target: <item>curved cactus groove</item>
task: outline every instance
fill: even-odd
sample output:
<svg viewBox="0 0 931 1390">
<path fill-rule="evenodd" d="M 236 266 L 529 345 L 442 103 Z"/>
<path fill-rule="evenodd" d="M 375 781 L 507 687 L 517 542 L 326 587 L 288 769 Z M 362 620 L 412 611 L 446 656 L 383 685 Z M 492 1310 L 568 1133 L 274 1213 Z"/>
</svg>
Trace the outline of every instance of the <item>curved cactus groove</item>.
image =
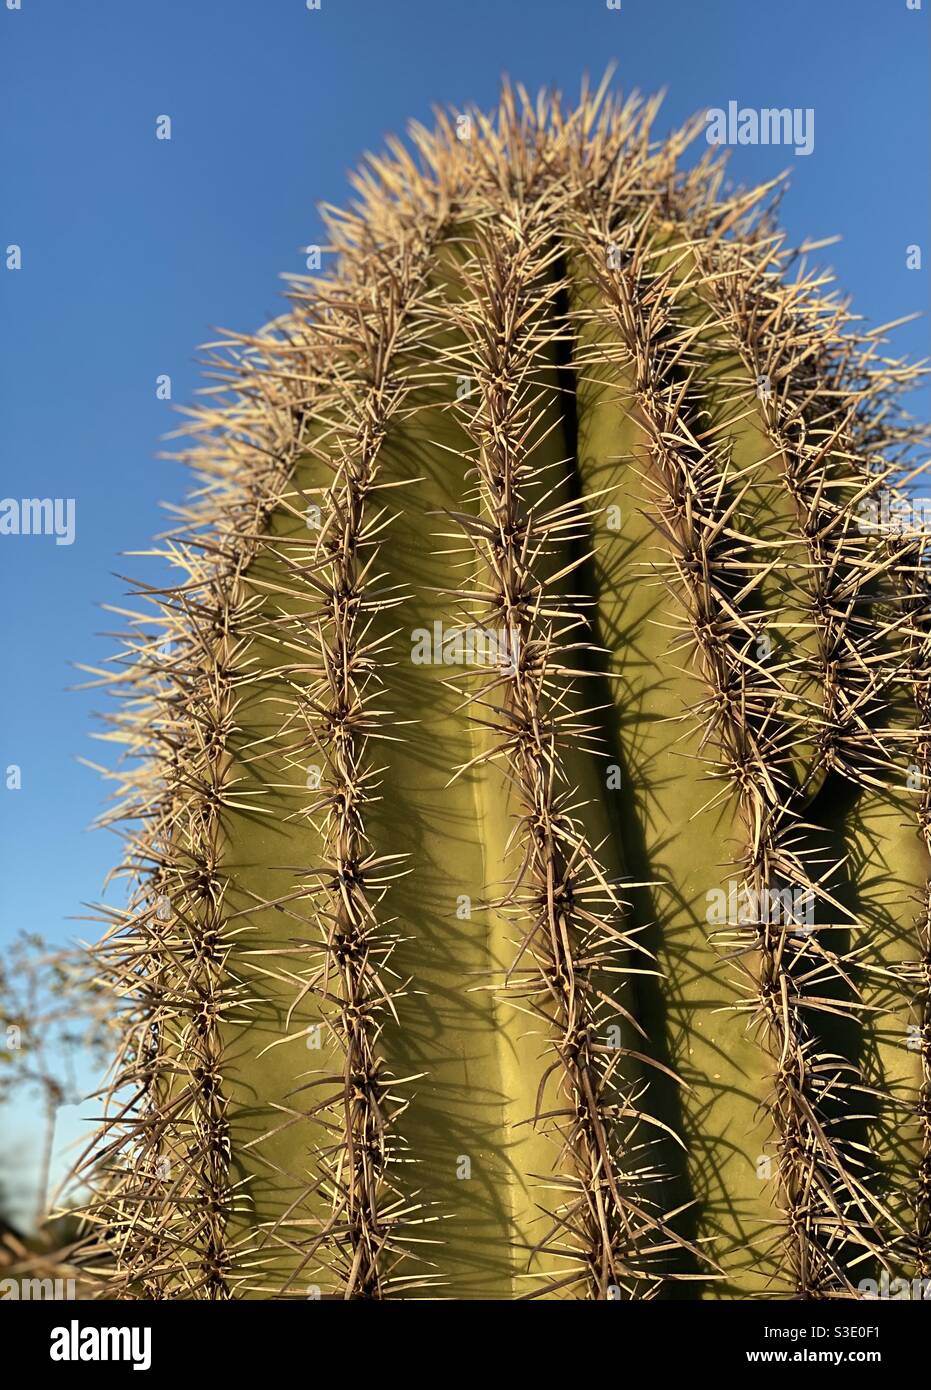
<svg viewBox="0 0 931 1390">
<path fill-rule="evenodd" d="M 679 168 L 700 119 L 663 141 L 651 135 L 659 101 L 612 96 L 607 79 L 576 106 L 505 85 L 497 111 L 444 114 L 362 168 L 352 212 L 327 209 L 329 273 L 294 280 L 287 312 L 256 337 L 230 335 L 209 352 L 217 382 L 188 425 L 195 489 L 155 551 L 178 575 L 172 587 L 139 586 L 121 654 L 93 679 L 120 698 L 102 736 L 119 751 L 109 824 L 123 828 L 127 907 L 107 910 L 96 965 L 122 1008 L 123 1040 L 104 1098 L 104 1119 L 80 1165 L 87 1244 L 81 1273 L 106 1297 L 223 1300 L 243 1298 L 826 1298 L 858 1295 L 866 1279 L 931 1275 L 931 687 L 927 534 L 908 515 L 922 433 L 897 402 L 922 370 L 890 358 L 776 227 L 777 188 L 733 192 L 711 156 Z"/>
</svg>

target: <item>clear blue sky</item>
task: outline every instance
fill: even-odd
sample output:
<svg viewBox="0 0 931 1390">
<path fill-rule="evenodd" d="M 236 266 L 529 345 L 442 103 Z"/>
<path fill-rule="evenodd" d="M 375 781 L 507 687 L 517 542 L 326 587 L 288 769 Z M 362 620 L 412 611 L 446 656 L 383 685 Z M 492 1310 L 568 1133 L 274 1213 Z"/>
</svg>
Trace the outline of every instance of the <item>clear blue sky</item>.
<svg viewBox="0 0 931 1390">
<path fill-rule="evenodd" d="M 792 166 L 783 218 L 793 239 L 844 234 L 825 254 L 861 312 L 875 324 L 927 309 L 929 256 L 929 10 L 890 0 L 624 0 L 618 13 L 601 0 L 323 0 L 318 12 L 299 0 L 25 0 L 12 12 L 0 2 L 0 496 L 76 498 L 76 543 L 57 547 L 49 537 L 0 537 L 3 660 L 0 678 L 0 768 L 22 766 L 22 790 L 0 789 L 0 943 L 24 926 L 63 941 L 77 929 L 68 919 L 97 897 L 118 848 L 110 836 L 85 830 L 102 805 L 104 788 L 75 758 L 100 756 L 90 737 L 97 697 L 66 690 L 77 678 L 68 663 L 101 661 L 112 646 L 100 634 L 116 625 L 98 605 L 121 602 L 126 588 L 113 573 L 145 574 L 144 563 L 119 554 L 144 547 L 163 523 L 157 503 L 183 494 L 182 469 L 155 459 L 160 437 L 173 424 L 170 405 L 155 399 L 155 377 L 170 373 L 175 403 L 189 402 L 200 380 L 194 351 L 218 326 L 252 330 L 280 310 L 278 273 L 303 269 L 299 248 L 321 238 L 315 204 L 347 200 L 346 171 L 412 116 L 428 122 L 433 103 L 491 105 L 502 71 L 532 88 L 552 83 L 574 97 L 585 69 L 597 78 L 616 59 L 618 86 L 668 90 L 663 129 L 704 108 L 728 105 L 815 108 L 815 152 L 799 159 L 783 147 L 736 148 L 730 170 L 741 181 L 756 182 Z M 897 335 L 901 352 L 928 354 L 926 318 Z M 906 245 L 921 244 L 926 269 L 906 270 Z M 4 269 L 6 246 L 22 247 L 22 270 Z M 155 140 L 156 117 L 171 116 L 172 141 Z M 929 414 L 926 392 L 913 405 Z"/>
</svg>

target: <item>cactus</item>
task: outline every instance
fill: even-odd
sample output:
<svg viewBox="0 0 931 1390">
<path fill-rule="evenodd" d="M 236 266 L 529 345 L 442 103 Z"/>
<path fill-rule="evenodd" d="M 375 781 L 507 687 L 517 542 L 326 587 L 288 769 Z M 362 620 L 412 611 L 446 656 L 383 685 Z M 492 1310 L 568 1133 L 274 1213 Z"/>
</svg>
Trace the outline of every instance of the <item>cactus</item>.
<svg viewBox="0 0 931 1390">
<path fill-rule="evenodd" d="M 679 167 L 701 118 L 662 142 L 651 135 L 659 101 L 615 97 L 607 79 L 576 108 L 505 85 L 496 113 L 443 114 L 358 173 L 353 211 L 326 210 L 330 272 L 294 279 L 288 311 L 257 336 L 229 335 L 208 358 L 219 381 L 190 424 L 195 491 L 156 551 L 179 576 L 173 588 L 142 586 L 121 657 L 98 680 L 122 696 L 104 735 L 121 751 L 109 823 L 125 825 L 128 905 L 106 910 L 97 968 L 121 999 L 124 1022 L 103 1124 L 85 1159 L 88 1266 L 111 1298 L 825 1298 L 862 1293 L 864 1279 L 930 1274 L 931 1124 L 927 543 L 919 525 L 878 522 L 880 502 L 905 518 L 915 451 L 925 437 L 897 400 L 921 370 L 889 358 L 776 227 L 777 186 L 734 191 L 717 156 Z"/>
</svg>

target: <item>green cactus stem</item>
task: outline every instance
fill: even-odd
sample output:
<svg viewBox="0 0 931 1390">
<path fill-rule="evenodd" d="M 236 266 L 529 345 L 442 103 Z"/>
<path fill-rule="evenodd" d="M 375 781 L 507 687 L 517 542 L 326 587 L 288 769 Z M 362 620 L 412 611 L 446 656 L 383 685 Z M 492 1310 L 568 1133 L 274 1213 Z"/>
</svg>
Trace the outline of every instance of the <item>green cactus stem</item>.
<svg viewBox="0 0 931 1390">
<path fill-rule="evenodd" d="M 606 81 L 574 108 L 505 85 L 497 112 L 445 116 L 363 167 L 351 212 L 327 211 L 330 271 L 294 281 L 288 311 L 256 337 L 230 335 L 210 359 L 223 381 L 192 422 L 195 491 L 157 551 L 178 573 L 173 588 L 142 586 L 122 656 L 98 678 L 122 697 L 104 735 L 120 751 L 111 823 L 125 826 L 128 906 L 108 912 L 97 967 L 122 1001 L 124 1027 L 102 1127 L 84 1160 L 87 1272 L 111 1298 L 827 1298 L 861 1293 L 864 1279 L 930 1273 L 928 541 L 920 526 L 871 524 L 882 498 L 906 512 L 921 432 L 897 402 L 921 370 L 890 359 L 776 228 L 773 187 L 733 192 L 717 158 L 679 167 L 702 122 L 655 140 L 656 101 L 613 97 Z"/>
</svg>

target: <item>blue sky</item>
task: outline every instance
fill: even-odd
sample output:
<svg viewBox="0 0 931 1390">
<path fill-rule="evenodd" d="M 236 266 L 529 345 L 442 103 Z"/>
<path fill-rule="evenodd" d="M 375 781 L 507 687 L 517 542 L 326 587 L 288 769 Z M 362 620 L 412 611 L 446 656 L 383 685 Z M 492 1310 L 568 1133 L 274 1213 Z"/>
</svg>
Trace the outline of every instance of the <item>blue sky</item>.
<svg viewBox="0 0 931 1390">
<path fill-rule="evenodd" d="M 906 269 L 906 246 L 918 244 L 929 258 L 929 10 L 895 0 L 623 0 L 619 12 L 599 0 L 327 0 L 315 11 L 298 0 L 166 0 L 146 4 L 112 0 L 0 1 L 0 496 L 75 498 L 75 541 L 58 547 L 51 536 L 0 536 L 3 672 L 0 681 L 0 767 L 21 766 L 22 789 L 0 788 L 0 946 L 22 927 L 62 940 L 92 927 L 69 921 L 97 898 L 118 850 L 111 835 L 87 832 L 106 790 L 76 759 L 100 757 L 90 737 L 99 696 L 68 691 L 79 678 L 72 663 L 99 663 L 113 647 L 101 634 L 118 625 L 99 605 L 122 602 L 127 588 L 114 574 L 153 574 L 120 553 L 144 548 L 163 523 L 158 502 L 180 498 L 186 484 L 180 467 L 156 459 L 161 434 L 174 426 L 171 404 L 155 399 L 156 377 L 171 374 L 174 405 L 190 401 L 200 381 L 195 349 L 220 326 L 252 330 L 280 310 L 280 273 L 303 270 L 301 247 L 321 239 L 316 203 L 347 201 L 346 171 L 412 117 L 428 122 L 434 103 L 491 105 L 502 71 L 532 88 L 553 83 L 574 97 L 584 70 L 597 78 L 613 59 L 621 88 L 668 89 L 662 130 L 702 108 L 728 105 L 814 108 L 815 146 L 807 158 L 780 147 L 739 146 L 730 166 L 736 180 L 755 183 L 792 167 L 782 218 L 794 240 L 843 234 L 844 241 L 823 253 L 860 312 L 875 325 L 927 308 L 929 272 Z M 29 1115 L 20 1112 L 0 1143 L 0 1158 L 29 1155 Z M 929 349 L 926 317 L 897 334 L 898 352 L 924 357 Z M 171 116 L 172 140 L 154 138 L 160 115 Z M 22 247 L 22 269 L 4 268 L 10 245 Z M 75 1110 L 61 1126 L 66 1139 L 79 1128 Z M 927 391 L 913 407 L 928 416 Z"/>
</svg>

